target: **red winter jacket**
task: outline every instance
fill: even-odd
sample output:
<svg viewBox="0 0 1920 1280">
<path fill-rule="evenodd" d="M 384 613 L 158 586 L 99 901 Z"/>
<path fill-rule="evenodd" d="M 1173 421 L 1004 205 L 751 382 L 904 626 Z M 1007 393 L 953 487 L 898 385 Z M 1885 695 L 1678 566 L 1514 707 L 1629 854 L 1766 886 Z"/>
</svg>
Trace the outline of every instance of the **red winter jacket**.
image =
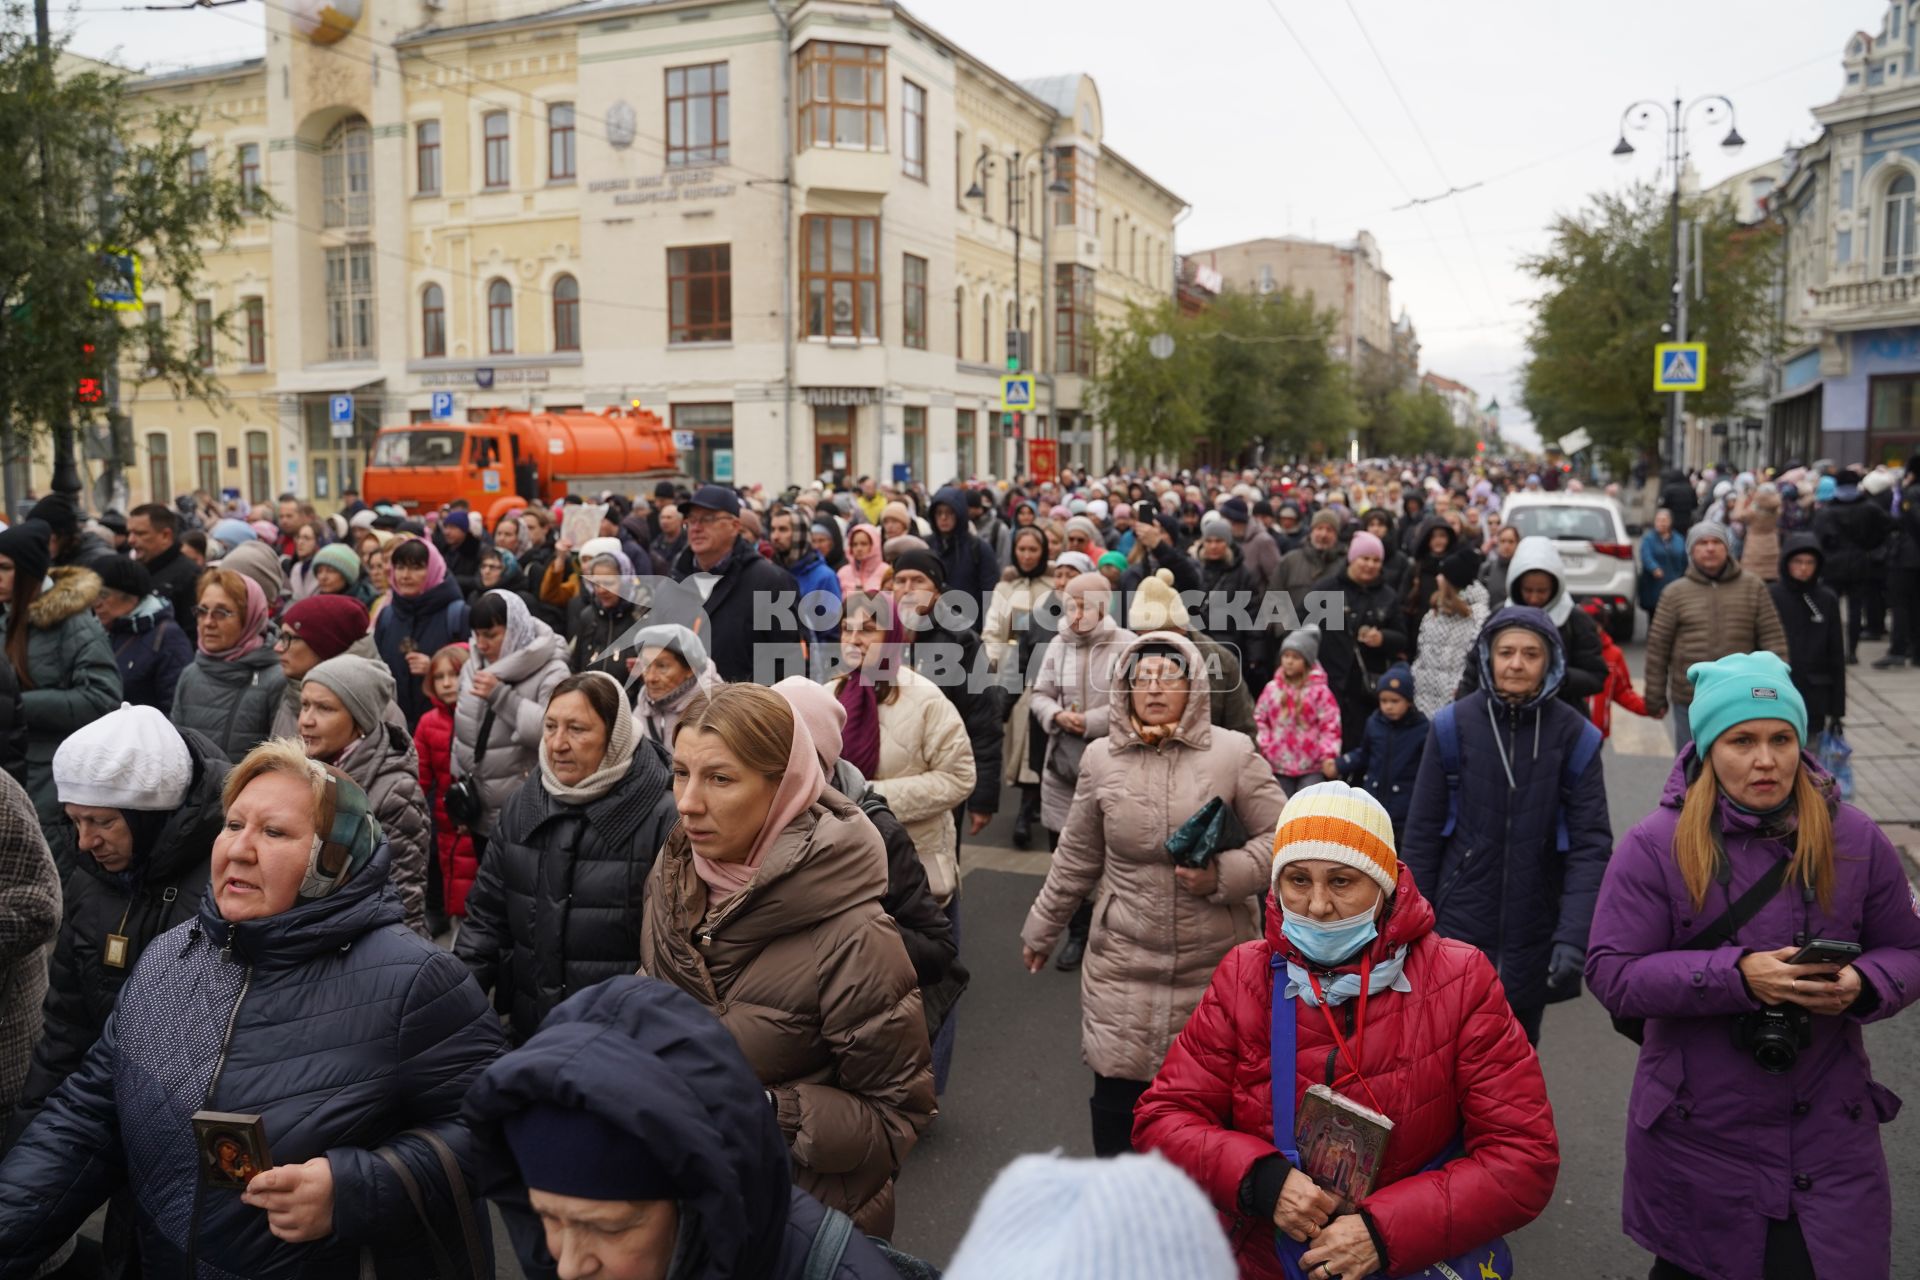
<svg viewBox="0 0 1920 1280">
<path fill-rule="evenodd" d="M 1623 653 L 1610 636 L 1602 629 L 1601 634 L 1603 656 L 1607 666 L 1608 676 L 1602 691 L 1591 698 L 1591 719 L 1600 730 L 1604 740 L 1610 737 L 1611 717 L 1611 704 L 1617 702 L 1630 711 L 1641 716 L 1649 715 L 1644 699 L 1633 687 L 1631 674 Z"/>
<path fill-rule="evenodd" d="M 451 758 L 454 722 L 452 710 L 427 691 L 430 706 L 417 725 L 415 732 L 420 787 L 431 803 L 438 863 L 442 880 L 445 909 L 450 916 L 464 916 L 466 896 L 477 876 L 478 862 L 471 834 L 456 829 L 443 804 L 452 781 Z"/>
<path fill-rule="evenodd" d="M 1434 913 L 1403 868 L 1383 935 L 1367 953 L 1369 967 L 1402 943 L 1412 943 L 1404 972 L 1411 991 L 1373 993 L 1359 1041 L 1363 1072 L 1395 1123 L 1373 1194 L 1360 1204 L 1385 1248 L 1386 1274 L 1403 1277 L 1530 1223 L 1548 1206 L 1559 1166 L 1557 1137 L 1538 1060 L 1508 1006 L 1493 966 L 1477 948 L 1433 934 Z M 1243 1276 L 1282 1280 L 1271 1224 L 1240 1212 L 1241 1187 L 1257 1160 L 1273 1154 L 1270 1076 L 1271 957 L 1280 949 L 1302 963 L 1282 937 L 1278 909 L 1269 912 L 1266 939 L 1240 945 L 1228 954 L 1135 1112 L 1134 1145 L 1159 1151 L 1195 1179 L 1220 1211 Z M 1336 1045 L 1321 1011 L 1296 999 L 1295 1105 L 1310 1084 L 1330 1082 Z M 1358 1003 L 1350 1000 L 1332 1011 L 1353 1045 Z M 1420 1172 L 1460 1136 L 1466 1153 L 1432 1172 Z M 1343 1090 L 1368 1103 L 1368 1093 L 1350 1080 Z"/>
</svg>

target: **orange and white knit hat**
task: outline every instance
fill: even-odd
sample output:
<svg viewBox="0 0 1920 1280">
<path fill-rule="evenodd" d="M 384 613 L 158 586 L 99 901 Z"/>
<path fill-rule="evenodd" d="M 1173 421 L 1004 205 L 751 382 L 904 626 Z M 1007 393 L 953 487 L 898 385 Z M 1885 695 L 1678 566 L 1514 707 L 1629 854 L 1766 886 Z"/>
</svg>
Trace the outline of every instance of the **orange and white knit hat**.
<svg viewBox="0 0 1920 1280">
<path fill-rule="evenodd" d="M 1274 839 L 1272 876 L 1275 884 L 1282 866 L 1296 861 L 1321 860 L 1345 864 L 1373 878 L 1387 895 L 1395 892 L 1399 870 L 1391 819 L 1378 800 L 1366 791 L 1338 781 L 1323 781 L 1302 788 L 1289 799 L 1280 816 Z"/>
</svg>

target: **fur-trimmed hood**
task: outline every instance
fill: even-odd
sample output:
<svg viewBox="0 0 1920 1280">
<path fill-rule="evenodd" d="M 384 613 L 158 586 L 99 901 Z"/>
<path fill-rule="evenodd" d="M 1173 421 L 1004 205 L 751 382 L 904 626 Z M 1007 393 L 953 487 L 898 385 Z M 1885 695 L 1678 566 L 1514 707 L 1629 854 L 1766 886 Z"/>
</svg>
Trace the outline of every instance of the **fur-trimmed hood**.
<svg viewBox="0 0 1920 1280">
<path fill-rule="evenodd" d="M 77 566 L 51 568 L 49 575 L 51 585 L 38 596 L 29 607 L 29 624 L 37 629 L 51 630 L 83 611 L 91 609 L 103 589 L 101 579 L 92 570 Z"/>
</svg>

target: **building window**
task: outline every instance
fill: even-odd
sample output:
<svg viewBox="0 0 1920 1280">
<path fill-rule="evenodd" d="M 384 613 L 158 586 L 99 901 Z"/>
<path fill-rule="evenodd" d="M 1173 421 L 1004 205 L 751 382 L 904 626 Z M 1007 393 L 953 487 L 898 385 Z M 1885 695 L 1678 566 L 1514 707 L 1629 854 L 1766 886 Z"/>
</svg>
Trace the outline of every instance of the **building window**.
<svg viewBox="0 0 1920 1280">
<path fill-rule="evenodd" d="M 576 278 L 570 275 L 562 275 L 555 280 L 552 290 L 554 351 L 577 351 L 581 349 L 580 330 L 580 307 L 579 288 Z"/>
<path fill-rule="evenodd" d="M 329 248 L 326 252 L 326 294 L 328 321 L 328 358 L 335 360 L 369 359 L 373 356 L 375 342 L 373 271 L 373 250 L 369 244 Z"/>
<path fill-rule="evenodd" d="M 148 356 L 145 371 L 150 375 L 157 373 L 164 363 L 165 355 L 165 325 L 163 305 L 150 302 L 144 305 L 143 315 L 148 344 Z"/>
<path fill-rule="evenodd" d="M 810 336 L 876 338 L 879 330 L 878 218 L 832 215 L 809 215 L 803 218 L 804 260 L 802 286 L 806 307 L 806 333 Z"/>
<path fill-rule="evenodd" d="M 927 411 L 925 407 L 915 406 L 906 406 L 903 411 L 904 461 L 908 464 L 912 481 L 924 484 L 927 477 Z"/>
<path fill-rule="evenodd" d="M 260 150 L 258 144 L 243 144 L 238 149 L 238 178 L 243 201 L 251 207 L 260 201 L 262 180 L 260 161 Z"/>
<path fill-rule="evenodd" d="M 188 154 L 188 181 L 191 186 L 203 185 L 208 179 L 208 157 L 205 147 L 195 147 Z"/>
<path fill-rule="evenodd" d="M 421 308 L 422 338 L 422 355 L 426 358 L 440 358 L 446 356 L 446 320 L 443 288 L 436 284 L 430 284 L 423 290 Z"/>
<path fill-rule="evenodd" d="M 959 478 L 964 481 L 976 475 L 976 412 L 972 410 L 958 410 L 956 417 L 956 471 Z"/>
<path fill-rule="evenodd" d="M 274 499 L 270 468 L 268 436 L 265 431 L 247 431 L 246 436 L 248 490 L 248 500 L 253 503 L 265 503 Z"/>
<path fill-rule="evenodd" d="M 728 162 L 730 137 L 728 63 L 722 62 L 666 70 L 666 165 L 674 167 Z"/>
<path fill-rule="evenodd" d="M 799 129 L 800 146 L 862 150 L 885 150 L 886 48 L 815 40 L 804 46 L 798 55 L 801 99 Z"/>
<path fill-rule="evenodd" d="M 571 181 L 576 177 L 575 110 L 572 103 L 556 103 L 549 106 L 549 181 Z"/>
<path fill-rule="evenodd" d="M 1094 284 L 1095 273 L 1090 267 L 1074 264 L 1058 264 L 1056 268 L 1055 297 L 1056 312 L 1054 362 L 1058 372 L 1066 374 L 1086 374 L 1091 372 Z"/>
<path fill-rule="evenodd" d="M 699 480 L 718 479 L 723 472 L 729 481 L 732 477 L 733 441 L 733 405 L 725 403 L 674 404 L 670 410 L 673 430 L 692 432 L 694 448 L 680 453 L 680 469 L 687 475 Z"/>
<path fill-rule="evenodd" d="M 504 111 L 492 111 L 483 115 L 484 187 L 490 190 L 506 189 L 510 184 L 511 164 L 508 113 Z"/>
<path fill-rule="evenodd" d="M 416 162 L 418 195 L 437 196 L 442 192 L 442 165 L 441 126 L 437 120 L 421 121 L 416 127 Z"/>
<path fill-rule="evenodd" d="M 1907 275 L 1915 271 L 1915 178 L 1909 173 L 1902 173 L 1888 186 L 1883 205 L 1885 230 L 1882 275 Z"/>
<path fill-rule="evenodd" d="M 1074 226 L 1091 235 L 1098 235 L 1097 211 L 1095 204 L 1096 182 L 1096 163 L 1092 153 L 1074 146 L 1056 147 L 1056 178 L 1068 187 L 1068 192 L 1054 196 L 1054 226 Z"/>
<path fill-rule="evenodd" d="M 196 432 L 196 486 L 210 496 L 217 497 L 221 491 L 217 436 L 211 431 Z"/>
<path fill-rule="evenodd" d="M 1140 273 L 1138 250 L 1138 227 L 1129 229 L 1128 270 L 1129 275 L 1138 278 Z"/>
<path fill-rule="evenodd" d="M 926 90 L 911 81 L 903 80 L 903 137 L 903 171 L 906 176 L 924 181 L 927 177 L 927 103 Z"/>
<path fill-rule="evenodd" d="M 668 258 L 670 317 L 669 343 L 687 343 L 731 340 L 730 246 L 723 244 L 669 249 Z"/>
<path fill-rule="evenodd" d="M 263 298 L 247 298 L 243 305 L 245 324 L 247 363 L 254 366 L 263 366 L 266 362 L 266 342 Z"/>
<path fill-rule="evenodd" d="M 489 342 L 489 352 L 495 354 L 511 354 L 514 350 L 514 306 L 511 286 L 506 280 L 496 279 L 489 284 L 487 298 Z"/>
<path fill-rule="evenodd" d="M 163 432 L 150 432 L 146 438 L 147 442 L 150 500 L 159 503 L 170 503 L 172 499 L 168 436 Z"/>
<path fill-rule="evenodd" d="M 329 133 L 322 146 L 323 200 L 323 227 L 366 227 L 370 220 L 370 152 L 371 130 L 364 118 L 355 116 L 341 122 Z"/>
<path fill-rule="evenodd" d="M 212 304 L 209 300 L 196 300 L 194 305 L 195 327 L 195 362 L 203 368 L 212 368 L 214 364 L 214 324 Z"/>
<path fill-rule="evenodd" d="M 909 254 L 903 256 L 903 345 L 909 348 L 925 350 L 928 346 L 926 300 L 928 263 L 925 258 Z"/>
</svg>

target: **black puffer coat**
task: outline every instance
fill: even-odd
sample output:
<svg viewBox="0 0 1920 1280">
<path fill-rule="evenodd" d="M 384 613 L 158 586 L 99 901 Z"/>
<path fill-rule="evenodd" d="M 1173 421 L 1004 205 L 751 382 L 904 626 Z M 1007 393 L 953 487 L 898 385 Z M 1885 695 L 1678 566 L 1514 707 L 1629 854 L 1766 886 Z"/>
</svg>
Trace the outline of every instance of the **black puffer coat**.
<svg viewBox="0 0 1920 1280">
<path fill-rule="evenodd" d="M 72 826 L 64 823 L 53 833 L 58 861 L 67 872 L 63 892 L 63 921 L 51 964 L 42 1031 L 14 1123 L 17 1134 L 45 1100 L 82 1062 L 104 1028 L 124 983 L 151 941 L 196 913 L 208 883 L 210 851 L 224 821 L 220 793 L 230 765 L 211 741 L 195 730 L 181 732 L 193 766 L 186 800 L 166 818 L 150 849 L 121 874 L 104 871 L 92 856 L 74 847 Z M 124 963 L 115 967 L 104 962 L 108 936 L 114 933 L 128 939 Z"/>
<path fill-rule="evenodd" d="M 454 950 L 507 1018 L 514 1043 L 525 1043 L 552 1009 L 571 994 L 613 976 L 638 969 L 644 889 L 656 855 L 678 819 L 671 790 L 670 760 L 657 744 L 644 739 L 637 743 L 629 772 L 604 798 L 585 805 L 571 805 L 550 796 L 537 769 L 509 798 L 500 812 L 476 881 L 466 900 L 466 918 Z"/>
<path fill-rule="evenodd" d="M 1260 678 L 1270 671 L 1271 638 L 1267 631 L 1252 626 L 1262 607 L 1262 589 L 1254 572 L 1244 562 L 1240 546 L 1229 542 L 1229 556 L 1223 560 L 1198 560 L 1200 602 L 1188 611 L 1194 627 L 1238 656 L 1242 670 Z M 1250 625 L 1232 625 L 1242 618 Z"/>
<path fill-rule="evenodd" d="M 1832 501 L 1815 515 L 1813 527 L 1826 557 L 1821 580 L 1838 591 L 1863 586 L 1873 572 L 1873 553 L 1884 547 L 1894 527 L 1890 513 L 1854 485 L 1837 493 Z"/>
<path fill-rule="evenodd" d="M 435 1275 L 433 1258 L 400 1179 L 375 1149 L 386 1148 L 407 1167 L 438 1224 L 456 1220 L 447 1178 L 429 1143 L 403 1131 L 426 1128 L 450 1146 L 470 1187 L 469 1137 L 459 1111 L 470 1086 L 504 1046 L 482 994 L 456 959 L 405 928 L 400 904 L 387 883 L 389 853 L 383 839 L 370 864 L 329 897 L 262 919 L 229 925 L 207 894 L 194 919 L 156 938 L 131 977 L 100 1039 L 0 1164 L 0 1280 L 24 1280 L 115 1190 L 129 1189 L 143 1274 L 149 1277 L 246 1277 L 250 1280 L 356 1280 L 366 1248 L 382 1280 Z M 200 1188 L 191 1113 L 202 1108 L 262 1116 L 271 1160 L 281 1166 L 327 1156 L 334 1180 L 334 1233 L 321 1242 L 291 1245 L 271 1235 L 265 1215 L 232 1192 Z"/>
<path fill-rule="evenodd" d="M 1819 568 L 1810 582 L 1797 582 L 1788 571 L 1788 562 L 1797 554 L 1808 553 L 1825 562 L 1818 538 L 1808 532 L 1788 535 L 1782 544 L 1778 579 L 1767 587 L 1786 634 L 1792 681 L 1806 704 L 1810 734 L 1819 731 L 1827 718 L 1843 718 L 1846 713 L 1846 651 L 1839 598 L 1831 588 L 1821 584 Z"/>
<path fill-rule="evenodd" d="M 1311 591 L 1340 593 L 1342 600 L 1322 624 L 1319 661 L 1341 710 L 1343 750 L 1352 750 L 1364 742 L 1366 721 L 1377 705 L 1374 691 L 1377 680 L 1409 647 L 1397 596 L 1383 578 L 1368 587 L 1354 582 L 1345 568 L 1315 583 Z M 1380 629 L 1383 641 L 1378 647 L 1361 645 L 1357 633 L 1367 626 Z"/>
</svg>

